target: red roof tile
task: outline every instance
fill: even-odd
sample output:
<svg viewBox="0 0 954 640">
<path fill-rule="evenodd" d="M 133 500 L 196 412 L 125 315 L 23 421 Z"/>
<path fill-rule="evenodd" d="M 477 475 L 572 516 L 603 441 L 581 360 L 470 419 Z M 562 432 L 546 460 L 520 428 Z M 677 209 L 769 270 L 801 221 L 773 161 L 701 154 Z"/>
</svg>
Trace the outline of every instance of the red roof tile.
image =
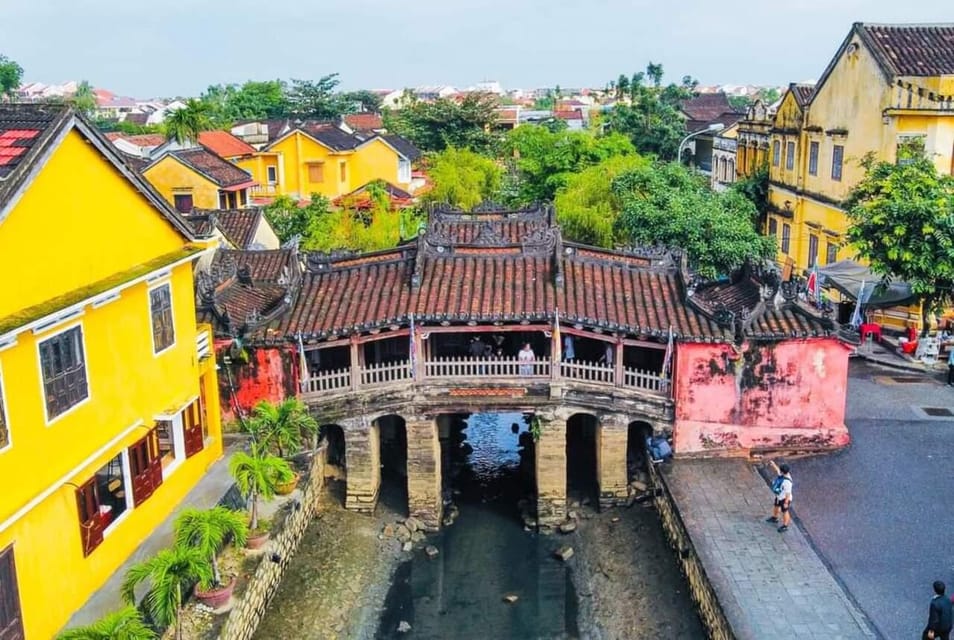
<svg viewBox="0 0 954 640">
<path fill-rule="evenodd" d="M 254 155 L 257 151 L 249 144 L 226 131 L 205 131 L 200 133 L 198 142 L 201 146 L 223 158 L 228 158 L 241 156 Z"/>
<path fill-rule="evenodd" d="M 954 74 L 954 24 L 871 24 L 857 23 L 855 26 L 881 63 L 895 76 L 933 76 Z"/>
<path fill-rule="evenodd" d="M 204 149 L 195 148 L 172 151 L 170 154 L 194 170 L 208 178 L 217 185 L 223 188 L 238 186 L 248 183 L 251 179 L 250 174 L 215 154 Z"/>
<path fill-rule="evenodd" d="M 575 110 L 559 110 L 554 112 L 554 117 L 563 120 L 583 120 L 583 115 L 581 111 Z"/>
<path fill-rule="evenodd" d="M 379 114 L 371 113 L 356 113 L 344 115 L 344 122 L 353 129 L 358 130 L 376 130 L 384 127 L 382 118 Z"/>
</svg>

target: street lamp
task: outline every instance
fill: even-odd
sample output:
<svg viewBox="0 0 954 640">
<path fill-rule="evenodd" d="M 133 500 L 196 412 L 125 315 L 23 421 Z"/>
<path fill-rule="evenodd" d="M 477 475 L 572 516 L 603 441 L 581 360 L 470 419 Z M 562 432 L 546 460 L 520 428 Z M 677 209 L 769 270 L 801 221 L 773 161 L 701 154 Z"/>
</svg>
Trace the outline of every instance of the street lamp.
<svg viewBox="0 0 954 640">
<path fill-rule="evenodd" d="M 716 122 L 709 124 L 707 128 L 691 133 L 682 140 L 678 148 L 677 157 L 677 161 L 681 163 L 683 150 L 688 141 L 694 137 L 704 134 L 718 132 L 725 128 L 725 124 Z"/>
</svg>

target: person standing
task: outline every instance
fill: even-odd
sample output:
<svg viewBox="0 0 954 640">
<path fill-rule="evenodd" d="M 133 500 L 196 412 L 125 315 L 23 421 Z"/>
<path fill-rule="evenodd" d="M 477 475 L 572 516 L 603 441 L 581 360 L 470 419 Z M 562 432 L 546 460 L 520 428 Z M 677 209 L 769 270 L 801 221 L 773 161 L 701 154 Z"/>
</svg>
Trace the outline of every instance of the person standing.
<svg viewBox="0 0 954 640">
<path fill-rule="evenodd" d="M 788 530 L 790 523 L 790 509 L 792 501 L 793 482 L 790 470 L 789 464 L 776 465 L 773 459 L 768 461 L 778 475 L 772 484 L 772 489 L 775 496 L 772 515 L 766 521 L 772 523 L 778 523 L 781 515 L 781 524 L 778 528 L 778 532 L 784 532 Z"/>
<path fill-rule="evenodd" d="M 523 348 L 519 351 L 518 356 L 520 375 L 529 376 L 533 374 L 533 363 L 535 360 L 535 355 L 531 347 L 530 343 L 524 343 Z"/>
<path fill-rule="evenodd" d="M 948 365 L 947 384 L 950 386 L 954 386 L 954 345 L 949 345 Z"/>
<path fill-rule="evenodd" d="M 929 606 L 929 619 L 922 635 L 922 640 L 949 640 L 951 631 L 954 624 L 954 612 L 952 612 L 952 601 L 945 596 L 946 583 L 936 580 L 933 584 L 934 595 Z"/>
<path fill-rule="evenodd" d="M 563 354 L 563 359 L 566 361 L 570 361 L 575 359 L 575 350 L 574 339 L 572 335 L 564 335 Z"/>
</svg>

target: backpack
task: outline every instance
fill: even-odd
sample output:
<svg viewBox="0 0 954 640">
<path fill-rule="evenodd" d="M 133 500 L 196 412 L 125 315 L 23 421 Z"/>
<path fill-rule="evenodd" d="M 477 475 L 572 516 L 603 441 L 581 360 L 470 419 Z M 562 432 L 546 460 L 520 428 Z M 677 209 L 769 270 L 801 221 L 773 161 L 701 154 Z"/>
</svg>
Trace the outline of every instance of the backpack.
<svg viewBox="0 0 954 640">
<path fill-rule="evenodd" d="M 774 494 L 778 496 L 782 494 L 783 488 L 783 483 L 786 479 L 784 475 L 779 475 L 772 481 L 771 489 Z"/>
</svg>

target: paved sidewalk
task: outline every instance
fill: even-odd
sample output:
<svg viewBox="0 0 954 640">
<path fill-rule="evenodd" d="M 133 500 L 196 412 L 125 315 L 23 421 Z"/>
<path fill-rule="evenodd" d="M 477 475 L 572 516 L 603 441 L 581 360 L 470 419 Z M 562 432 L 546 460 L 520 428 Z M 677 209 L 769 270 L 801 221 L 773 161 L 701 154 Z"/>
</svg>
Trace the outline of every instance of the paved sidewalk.
<svg viewBox="0 0 954 640">
<path fill-rule="evenodd" d="M 862 614 L 846 595 L 797 526 L 778 534 L 775 525 L 764 522 L 771 510 L 771 493 L 766 483 L 749 462 L 720 458 L 716 460 L 678 460 L 664 467 L 664 476 L 694 546 L 738 640 L 777 638 L 816 640 L 850 640 L 876 637 Z"/>
</svg>

